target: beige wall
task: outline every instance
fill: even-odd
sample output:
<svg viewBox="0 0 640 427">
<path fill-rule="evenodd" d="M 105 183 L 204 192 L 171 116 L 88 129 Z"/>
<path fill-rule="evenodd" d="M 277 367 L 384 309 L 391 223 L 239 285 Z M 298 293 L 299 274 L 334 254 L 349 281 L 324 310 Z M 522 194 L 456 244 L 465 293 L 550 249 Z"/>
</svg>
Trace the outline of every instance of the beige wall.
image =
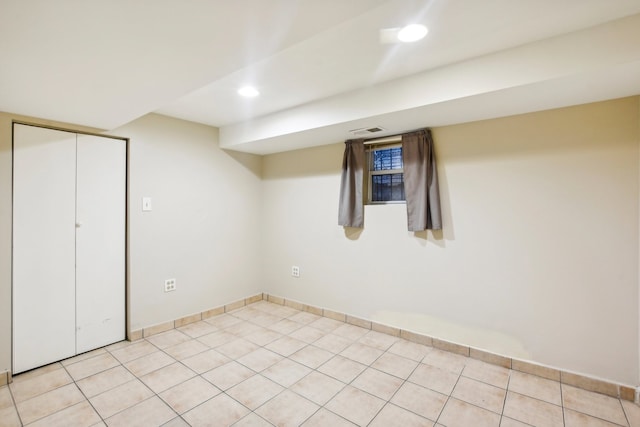
<svg viewBox="0 0 640 427">
<path fill-rule="evenodd" d="M 639 97 L 434 129 L 443 204 L 444 230 L 440 233 L 407 233 L 405 205 L 366 206 L 363 232 L 337 227 L 337 204 L 343 144 L 266 156 L 263 163 L 264 213 L 264 286 L 268 292 L 503 354 L 634 385 L 638 384 L 638 315 Z M 291 265 L 301 266 L 301 278 L 290 276 Z"/>
<path fill-rule="evenodd" d="M 192 314 L 261 292 L 263 288 L 260 276 L 260 226 L 261 195 L 260 190 L 261 159 L 257 156 L 228 152 L 218 149 L 217 129 L 157 115 L 148 115 L 112 132 L 116 135 L 130 138 L 129 147 L 128 197 L 129 209 L 129 321 L 132 328 L 137 329 Z M 87 132 L 91 129 L 0 113 L 0 372 L 11 369 L 11 123 L 15 119 Z M 164 294 L 163 287 L 165 278 L 177 278 L 177 291 Z M 153 197 L 153 211 L 142 213 L 141 196 Z"/>
<path fill-rule="evenodd" d="M 130 138 L 129 153 L 129 262 L 130 328 L 135 330 L 213 308 L 263 291 L 260 275 L 260 225 L 261 195 L 260 191 L 261 157 L 253 155 L 225 152 L 217 147 L 218 132 L 215 128 L 158 115 L 150 114 L 112 132 Z M 164 293 L 164 279 L 177 279 L 177 291 Z M 152 198 L 152 212 L 141 212 L 142 196 Z"/>
</svg>

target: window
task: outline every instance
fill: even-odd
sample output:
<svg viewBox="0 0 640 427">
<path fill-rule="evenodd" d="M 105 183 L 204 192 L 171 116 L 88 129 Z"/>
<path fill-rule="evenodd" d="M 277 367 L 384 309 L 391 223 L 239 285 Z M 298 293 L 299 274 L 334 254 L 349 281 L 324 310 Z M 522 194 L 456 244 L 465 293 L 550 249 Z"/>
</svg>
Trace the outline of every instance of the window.
<svg viewBox="0 0 640 427">
<path fill-rule="evenodd" d="M 369 204 L 376 204 L 404 202 L 405 200 L 402 148 L 401 142 L 396 144 L 374 145 L 369 146 L 367 152 L 367 161 L 368 163 L 366 184 Z"/>
</svg>

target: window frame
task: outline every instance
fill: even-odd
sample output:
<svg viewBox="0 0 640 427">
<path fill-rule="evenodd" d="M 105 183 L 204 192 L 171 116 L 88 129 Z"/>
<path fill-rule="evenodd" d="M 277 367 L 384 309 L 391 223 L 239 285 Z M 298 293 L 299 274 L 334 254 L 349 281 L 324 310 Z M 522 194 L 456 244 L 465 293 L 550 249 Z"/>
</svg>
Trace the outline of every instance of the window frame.
<svg viewBox="0 0 640 427">
<path fill-rule="evenodd" d="M 406 204 L 406 197 L 402 200 L 374 201 L 372 199 L 373 176 L 390 175 L 394 175 L 401 174 L 403 178 L 403 187 L 404 185 L 404 162 L 401 168 L 395 169 L 373 170 L 373 152 L 383 150 L 403 147 L 402 141 L 395 141 L 391 142 L 384 142 L 379 143 L 373 142 L 366 144 L 366 168 L 365 172 L 366 176 L 363 180 L 365 187 L 366 201 L 365 205 Z"/>
</svg>

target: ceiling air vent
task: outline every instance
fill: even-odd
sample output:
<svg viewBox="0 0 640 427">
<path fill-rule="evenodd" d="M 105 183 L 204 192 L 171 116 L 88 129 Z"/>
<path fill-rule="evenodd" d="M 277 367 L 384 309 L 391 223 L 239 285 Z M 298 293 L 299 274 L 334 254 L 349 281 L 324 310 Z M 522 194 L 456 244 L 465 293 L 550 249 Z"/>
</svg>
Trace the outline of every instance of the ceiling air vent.
<svg viewBox="0 0 640 427">
<path fill-rule="evenodd" d="M 384 128 L 377 126 L 375 127 L 354 129 L 349 131 L 351 133 L 355 136 L 366 136 L 375 133 L 380 132 L 385 130 Z"/>
</svg>

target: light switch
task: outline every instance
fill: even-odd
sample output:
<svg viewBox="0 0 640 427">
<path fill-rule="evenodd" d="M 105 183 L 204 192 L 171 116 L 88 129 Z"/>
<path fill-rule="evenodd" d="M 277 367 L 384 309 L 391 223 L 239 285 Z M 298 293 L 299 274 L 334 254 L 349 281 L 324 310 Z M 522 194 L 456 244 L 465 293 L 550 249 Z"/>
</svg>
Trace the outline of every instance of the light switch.
<svg viewBox="0 0 640 427">
<path fill-rule="evenodd" d="M 142 200 L 142 211 L 152 211 L 152 206 L 151 197 L 143 197 Z"/>
</svg>

